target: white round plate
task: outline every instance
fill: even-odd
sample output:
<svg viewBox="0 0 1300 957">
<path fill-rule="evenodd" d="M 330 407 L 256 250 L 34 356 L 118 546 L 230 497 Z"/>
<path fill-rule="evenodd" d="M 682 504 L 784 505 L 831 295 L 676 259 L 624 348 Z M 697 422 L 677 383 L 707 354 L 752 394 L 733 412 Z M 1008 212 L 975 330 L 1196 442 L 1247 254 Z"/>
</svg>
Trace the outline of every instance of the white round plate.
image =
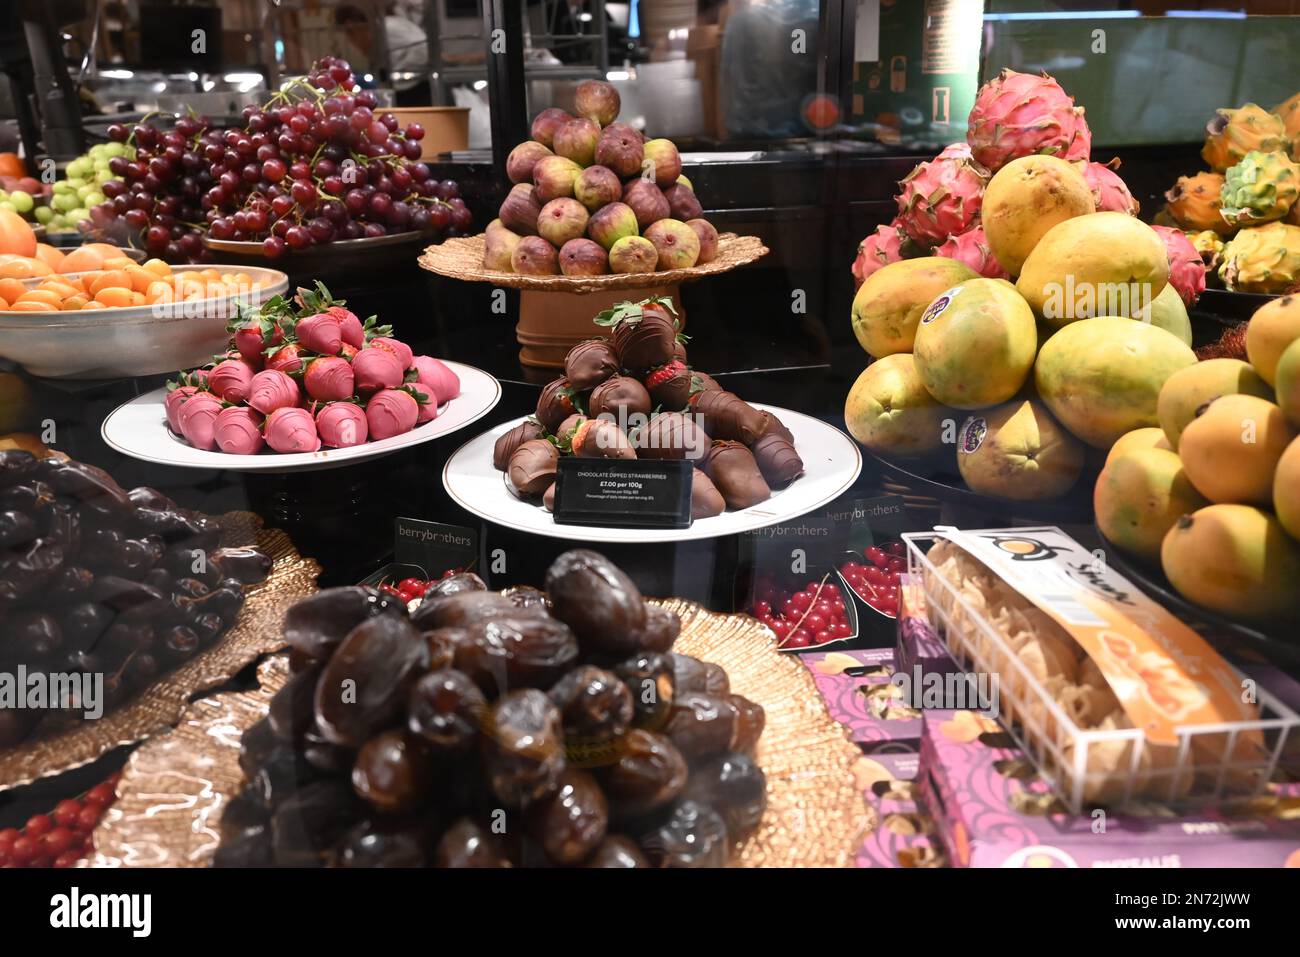
<svg viewBox="0 0 1300 957">
<path fill-rule="evenodd" d="M 753 404 L 776 415 L 793 434 L 797 450 L 805 465 L 805 474 L 783 490 L 774 490 L 771 499 L 749 508 L 697 520 L 687 529 L 655 529 L 559 524 L 543 506 L 516 498 L 507 488 L 503 473 L 492 467 L 492 451 L 497 438 L 519 424 L 523 418 L 504 423 L 467 442 L 450 457 L 443 470 L 443 483 L 450 497 L 464 509 L 492 523 L 534 534 L 572 540 L 617 543 L 655 543 L 706 539 L 749 531 L 799 517 L 833 500 L 849 488 L 861 472 L 862 459 L 858 445 L 840 430 L 811 416 L 778 407 Z"/>
<path fill-rule="evenodd" d="M 164 409 L 165 386 L 136 398 L 115 409 L 104 421 L 100 433 L 107 444 L 121 453 L 147 462 L 180 467 L 249 472 L 257 471 L 277 473 L 318 470 L 341 467 L 378 457 L 452 433 L 477 421 L 494 408 L 501 396 L 501 386 L 494 377 L 475 367 L 448 361 L 448 365 L 460 378 L 461 392 L 457 398 L 441 406 L 438 417 L 402 435 L 343 449 L 323 448 L 317 452 L 280 454 L 267 450 L 255 455 L 237 455 L 195 449 L 169 430 Z"/>
</svg>

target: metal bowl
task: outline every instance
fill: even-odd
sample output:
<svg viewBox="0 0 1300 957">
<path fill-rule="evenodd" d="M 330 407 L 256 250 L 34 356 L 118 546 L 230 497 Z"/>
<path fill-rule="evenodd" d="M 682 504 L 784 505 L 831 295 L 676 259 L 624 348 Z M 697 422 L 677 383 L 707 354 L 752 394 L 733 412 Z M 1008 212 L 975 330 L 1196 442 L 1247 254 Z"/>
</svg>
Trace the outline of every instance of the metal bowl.
<svg viewBox="0 0 1300 957">
<path fill-rule="evenodd" d="M 196 301 L 133 307 L 41 313 L 0 312 L 0 357 L 20 364 L 32 375 L 48 378 L 101 379 L 153 375 L 201 365 L 217 353 L 225 351 L 229 337 L 226 327 L 238 301 L 254 305 L 238 294 Z M 216 265 L 219 271 L 241 271 L 264 283 L 259 293 L 263 300 L 288 291 L 288 277 L 282 272 L 261 267 Z"/>
</svg>

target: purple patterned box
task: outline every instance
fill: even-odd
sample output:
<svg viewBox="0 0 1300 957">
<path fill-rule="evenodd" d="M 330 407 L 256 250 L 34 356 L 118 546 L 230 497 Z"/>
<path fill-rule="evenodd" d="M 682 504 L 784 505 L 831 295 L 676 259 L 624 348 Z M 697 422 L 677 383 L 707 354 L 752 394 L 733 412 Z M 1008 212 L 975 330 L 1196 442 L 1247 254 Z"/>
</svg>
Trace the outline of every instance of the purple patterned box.
<svg viewBox="0 0 1300 957">
<path fill-rule="evenodd" d="M 866 837 L 855 858 L 857 867 L 904 867 L 933 866 L 938 862 L 937 845 L 931 834 L 933 826 L 926 814 L 919 812 L 915 793 L 919 756 L 914 753 L 878 753 L 860 758 L 854 770 L 856 782 L 866 792 L 866 800 L 875 812 L 876 824 Z"/>
<path fill-rule="evenodd" d="M 913 675 L 919 667 L 921 678 L 933 673 L 944 676 L 958 669 L 943 641 L 937 635 L 925 616 L 923 594 L 910 584 L 910 576 L 901 576 L 900 589 L 904 603 L 899 615 L 896 642 L 896 662 L 898 671 Z"/>
<path fill-rule="evenodd" d="M 934 819 L 936 834 L 954 867 L 1300 867 L 1300 821 L 1281 819 L 1277 795 L 1261 797 L 1253 817 L 1212 810 L 1181 816 L 1151 805 L 1151 816 L 1102 812 L 1077 816 L 1054 812 L 1059 805 L 1026 758 L 996 724 L 969 711 L 926 711 L 922 738 L 919 795 Z"/>
<path fill-rule="evenodd" d="M 849 728 L 850 738 L 868 753 L 883 750 L 915 752 L 921 730 L 920 712 L 906 706 L 902 700 L 902 690 L 890 682 L 894 669 L 894 648 L 873 648 L 800 655 L 801 661 L 808 667 L 832 717 Z"/>
</svg>

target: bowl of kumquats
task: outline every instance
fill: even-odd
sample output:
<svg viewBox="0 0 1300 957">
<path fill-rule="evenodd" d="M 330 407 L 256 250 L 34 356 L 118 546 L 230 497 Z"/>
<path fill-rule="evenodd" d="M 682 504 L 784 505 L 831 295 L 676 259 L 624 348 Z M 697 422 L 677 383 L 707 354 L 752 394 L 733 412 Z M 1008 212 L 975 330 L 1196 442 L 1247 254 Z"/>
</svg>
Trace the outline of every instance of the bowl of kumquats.
<svg viewBox="0 0 1300 957">
<path fill-rule="evenodd" d="M 50 378 L 104 378 L 151 375 L 201 365 L 227 346 L 227 325 L 241 305 L 250 309 L 288 290 L 288 275 L 277 270 L 251 266 L 174 267 L 158 259 L 140 261 L 138 252 L 94 242 L 66 251 L 37 242 L 34 234 L 7 221 L 8 213 L 0 210 L 0 358 L 20 364 L 33 375 Z"/>
</svg>

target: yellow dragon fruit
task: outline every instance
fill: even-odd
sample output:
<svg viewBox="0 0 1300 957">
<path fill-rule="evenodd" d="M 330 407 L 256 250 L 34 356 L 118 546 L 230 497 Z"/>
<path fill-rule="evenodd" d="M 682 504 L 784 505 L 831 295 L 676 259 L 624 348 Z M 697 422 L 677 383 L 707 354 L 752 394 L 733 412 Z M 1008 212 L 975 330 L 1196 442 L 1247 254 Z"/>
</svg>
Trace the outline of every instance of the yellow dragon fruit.
<svg viewBox="0 0 1300 957">
<path fill-rule="evenodd" d="M 1293 159 L 1300 161 L 1300 93 L 1297 93 L 1275 108 L 1273 112 L 1281 117 L 1283 121 L 1286 135 L 1290 140 L 1290 154 Z"/>
<path fill-rule="evenodd" d="M 1165 195 L 1168 202 L 1167 209 L 1173 220 L 1183 229 L 1200 231 L 1210 229 L 1224 236 L 1231 236 L 1237 227 L 1225 220 L 1221 214 L 1221 194 L 1225 179 L 1220 173 L 1202 172 L 1189 177 L 1185 176 L 1179 177 L 1175 184 Z"/>
<path fill-rule="evenodd" d="M 1223 173 L 1238 162 L 1250 151 L 1270 152 L 1290 146 L 1282 118 L 1250 102 L 1238 109 L 1219 109 L 1207 125 L 1207 138 L 1202 150 L 1202 157 L 1216 172 Z"/>
<path fill-rule="evenodd" d="M 1003 69 L 998 77 L 981 87 L 969 116 L 967 139 L 976 161 L 994 172 L 1011 160 L 1033 154 L 1052 155 L 1068 161 L 1089 160 L 1091 136 L 1083 111 L 1053 78 L 1045 74 L 1037 76 Z"/>
<path fill-rule="evenodd" d="M 1248 226 L 1284 218 L 1295 203 L 1300 186 L 1300 167 L 1291 161 L 1285 152 L 1279 150 L 1268 153 L 1251 151 L 1227 171 L 1221 193 L 1221 213 L 1225 219 L 1240 226 Z"/>
<path fill-rule="evenodd" d="M 1210 274 L 1216 273 L 1221 260 L 1222 254 L 1225 244 L 1223 238 L 1212 230 L 1203 230 L 1196 232 L 1186 232 L 1187 237 L 1197 251 Z"/>
<path fill-rule="evenodd" d="M 1242 230 L 1225 245 L 1219 273 L 1227 289 L 1234 291 L 1276 294 L 1289 292 L 1300 288 L 1300 227 L 1278 222 L 1273 222 L 1256 228 Z"/>
</svg>

